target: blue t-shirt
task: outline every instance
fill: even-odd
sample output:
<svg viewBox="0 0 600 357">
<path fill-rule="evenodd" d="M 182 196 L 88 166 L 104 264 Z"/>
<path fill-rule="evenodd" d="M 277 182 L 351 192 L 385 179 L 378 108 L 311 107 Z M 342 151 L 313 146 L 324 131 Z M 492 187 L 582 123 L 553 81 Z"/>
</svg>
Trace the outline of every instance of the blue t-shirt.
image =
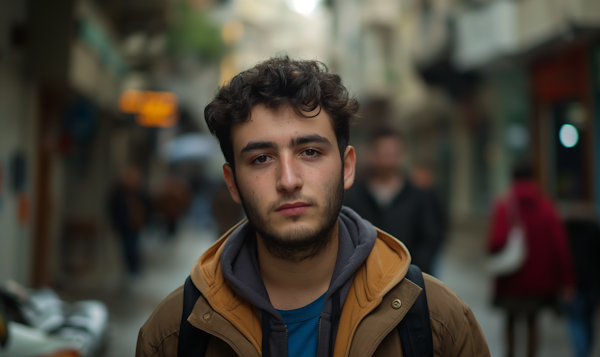
<svg viewBox="0 0 600 357">
<path fill-rule="evenodd" d="M 319 318 L 322 310 L 326 293 L 308 305 L 298 309 L 290 310 L 278 310 L 285 322 L 288 328 L 288 353 L 289 357 L 315 357 L 317 352 Z"/>
</svg>

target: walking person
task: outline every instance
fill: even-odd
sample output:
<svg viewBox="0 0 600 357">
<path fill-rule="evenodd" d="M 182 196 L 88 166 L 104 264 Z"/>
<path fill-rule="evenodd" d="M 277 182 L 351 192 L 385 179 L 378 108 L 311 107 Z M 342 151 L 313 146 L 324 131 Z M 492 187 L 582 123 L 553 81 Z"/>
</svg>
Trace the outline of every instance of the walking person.
<svg viewBox="0 0 600 357">
<path fill-rule="evenodd" d="M 374 225 L 398 239 L 411 251 L 412 263 L 420 267 L 423 272 L 431 273 L 434 259 L 438 252 L 442 242 L 445 222 L 441 210 L 436 204 L 430 193 L 413 185 L 406 174 L 405 160 L 406 150 L 400 135 L 391 130 L 381 129 L 373 135 L 372 142 L 369 153 L 369 175 L 365 180 L 357 182 L 347 193 L 345 200 L 345 204 Z"/>
<path fill-rule="evenodd" d="M 233 201 L 229 192 L 227 185 L 223 182 L 215 190 L 213 199 L 211 212 L 216 222 L 217 230 L 219 237 L 226 233 L 233 226 L 242 219 L 244 215 L 243 210 L 240 205 Z"/>
<path fill-rule="evenodd" d="M 507 242 L 509 232 L 515 224 L 521 224 L 524 231 L 526 256 L 523 264 L 515 273 L 495 278 L 495 294 L 493 304 L 506 312 L 506 338 L 507 356 L 511 357 L 515 355 L 515 328 L 518 319 L 525 318 L 527 325 L 527 356 L 532 357 L 536 355 L 539 342 L 537 319 L 541 310 L 545 308 L 556 308 L 559 298 L 570 300 L 573 294 L 575 283 L 572 263 L 564 227 L 557 215 L 551 200 L 543 195 L 534 182 L 533 166 L 529 163 L 524 162 L 515 165 L 512 176 L 513 180 L 512 185 L 506 197 L 498 201 L 494 207 L 488 244 L 488 251 L 492 254 L 500 252 Z"/>
<path fill-rule="evenodd" d="M 220 89 L 205 110 L 205 118 L 211 131 L 219 140 L 226 162 L 223 166 L 224 179 L 233 200 L 242 206 L 248 219 L 239 223 L 209 248 L 198 260 L 185 284 L 166 297 L 140 329 L 136 356 L 242 356 L 247 357 L 292 356 L 464 356 L 481 357 L 490 356 L 485 338 L 470 308 L 445 285 L 411 265 L 411 254 L 400 241 L 376 228 L 352 210 L 342 206 L 344 193 L 353 183 L 356 157 L 353 147 L 349 146 L 349 122 L 358 110 L 358 102 L 349 96 L 339 77 L 318 61 L 295 61 L 285 57 L 270 59 L 238 75 Z"/>
<path fill-rule="evenodd" d="M 139 170 L 134 167 L 129 167 L 115 184 L 109 195 L 109 217 L 113 227 L 121 241 L 125 265 L 128 275 L 133 278 L 140 274 L 140 244 L 139 239 L 140 231 L 147 222 L 150 215 L 150 201 L 142 185 L 141 176 Z"/>
<path fill-rule="evenodd" d="M 434 211 L 436 220 L 440 230 L 440 238 L 434 251 L 434 255 L 430 269 L 430 273 L 438 278 L 441 272 L 442 248 L 447 238 L 449 226 L 448 215 L 446 208 L 441 199 L 439 193 L 436 189 L 436 182 L 433 165 L 425 161 L 417 161 L 412 167 L 410 175 L 412 183 L 418 188 L 424 191 L 425 195 L 431 200 L 430 206 Z"/>
<path fill-rule="evenodd" d="M 172 174 L 166 177 L 154 201 L 154 209 L 157 214 L 164 225 L 165 229 L 165 239 L 171 239 L 177 236 L 179 221 L 184 214 L 188 211 L 192 194 L 186 181 Z"/>
</svg>

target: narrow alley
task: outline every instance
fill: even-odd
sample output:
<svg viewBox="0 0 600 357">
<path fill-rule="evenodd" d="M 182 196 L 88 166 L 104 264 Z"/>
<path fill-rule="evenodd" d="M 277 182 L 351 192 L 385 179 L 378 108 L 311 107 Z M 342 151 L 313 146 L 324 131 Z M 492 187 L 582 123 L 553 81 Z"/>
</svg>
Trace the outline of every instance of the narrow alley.
<svg viewBox="0 0 600 357">
<path fill-rule="evenodd" d="M 332 207 L 347 206 L 380 229 L 403 241 L 421 270 L 433 273 L 472 308 L 494 357 L 600 357 L 600 91 L 600 0 L 0 0 L 0 296 L 0 357 L 134 357 L 139 329 L 168 293 L 183 284 L 197 258 L 246 214 L 260 219 L 277 236 L 287 236 L 284 258 L 320 245 L 330 250 L 318 264 L 310 260 L 306 285 L 293 276 L 283 263 L 271 269 L 280 279 L 283 302 L 324 304 L 318 311 L 335 314 L 341 302 L 298 298 L 322 294 L 334 278 L 317 276 L 345 265 L 330 244 L 322 244 L 326 223 L 335 224 Z M 511 255 L 516 258 L 495 275 L 504 277 L 494 283 L 489 260 Z M 317 346 L 321 334 L 334 337 L 336 319 L 330 319 L 332 329 L 311 327 L 309 335 Z M 487 356 L 479 331 L 473 332 L 472 355 Z M 339 162 L 334 147 L 339 148 L 343 185 L 335 186 Z M 268 257 L 258 277 L 269 284 Z M 566 300 L 537 316 L 538 308 L 553 306 L 559 296 Z M 278 307 L 276 294 L 271 296 L 265 311 Z M 516 314 L 528 316 L 516 326 L 512 323 Z M 281 315 L 271 319 L 282 332 Z M 377 267 L 401 266 L 384 260 Z M 298 343 L 300 352 L 309 351 L 306 343 Z M 286 355 L 282 344 L 273 355 Z M 455 337 L 451 323 L 442 327 Z M 444 304 L 457 301 L 445 294 Z M 514 327 L 514 341 L 505 338 Z M 291 242 L 304 234 L 306 242 Z M 270 339 L 275 346 L 284 337 Z"/>
</svg>

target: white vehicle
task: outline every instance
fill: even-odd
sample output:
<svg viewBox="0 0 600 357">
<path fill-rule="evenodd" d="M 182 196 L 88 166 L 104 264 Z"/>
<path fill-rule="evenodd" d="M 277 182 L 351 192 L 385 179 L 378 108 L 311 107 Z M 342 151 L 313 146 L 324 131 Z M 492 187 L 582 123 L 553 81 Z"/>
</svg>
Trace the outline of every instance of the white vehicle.
<svg viewBox="0 0 600 357">
<path fill-rule="evenodd" d="M 108 322 L 108 310 L 103 302 L 92 300 L 79 301 L 74 303 L 67 303 L 61 300 L 55 292 L 49 289 L 25 290 L 12 284 L 7 288 L 0 289 L 0 357 L 97 357 L 106 345 Z"/>
</svg>

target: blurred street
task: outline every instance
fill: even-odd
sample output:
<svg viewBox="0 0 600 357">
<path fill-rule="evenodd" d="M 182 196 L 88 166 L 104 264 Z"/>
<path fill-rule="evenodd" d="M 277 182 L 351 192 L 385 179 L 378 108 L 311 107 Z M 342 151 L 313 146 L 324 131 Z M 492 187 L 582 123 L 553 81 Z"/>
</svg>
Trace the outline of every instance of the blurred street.
<svg viewBox="0 0 600 357">
<path fill-rule="evenodd" d="M 150 234 L 144 239 L 143 250 L 143 274 L 128 286 L 123 288 L 117 293 L 101 297 L 110 308 L 112 328 L 108 348 L 104 356 L 130 356 L 134 354 L 139 329 L 161 300 L 183 282 L 189 273 L 192 265 L 202 252 L 213 243 L 216 236 L 211 230 L 198 230 L 188 226 L 173 240 L 166 242 Z M 462 227 L 458 227 L 446 247 L 439 268 L 439 279 L 448 285 L 471 307 L 483 330 L 490 348 L 492 356 L 505 356 L 503 333 L 504 314 L 490 307 L 491 284 L 483 269 L 484 260 L 482 235 L 487 227 L 483 221 L 474 221 Z M 565 319 L 547 310 L 542 315 L 539 322 L 541 328 L 539 356 L 548 357 L 563 357 L 571 355 L 571 348 L 568 339 Z M 523 338 L 517 338 L 517 344 L 522 352 L 526 343 Z M 600 346 L 596 346 L 592 356 L 600 356 Z M 596 331 L 596 338 L 600 339 L 600 331 Z M 600 323 L 600 313 L 595 319 Z"/>
<path fill-rule="evenodd" d="M 111 334 L 109 348 L 104 356 L 133 356 L 135 352 L 135 346 L 140 328 L 156 307 L 168 294 L 183 283 L 189 274 L 192 266 L 196 259 L 216 240 L 214 235 L 211 231 L 186 230 L 181 231 L 178 237 L 172 241 L 166 242 L 148 237 L 143 246 L 144 258 L 144 269 L 142 275 L 136 280 L 132 281 L 130 286 L 125 287 L 122 293 L 111 297 L 106 302 L 112 312 L 112 321 L 114 328 Z"/>
<path fill-rule="evenodd" d="M 536 357 L 573 357 L 575 344 L 583 357 L 600 357 L 600 71 L 600 0 L 4 0 L 0 0 L 0 288 L 10 293 L 0 303 L 0 314 L 11 297 L 10 285 L 39 291 L 48 286 L 68 302 L 89 299 L 105 302 L 94 333 L 77 326 L 87 342 L 71 349 L 74 356 L 89 357 L 107 332 L 110 340 L 105 357 L 133 356 L 139 328 L 164 297 L 185 280 L 193 263 L 213 241 L 245 215 L 222 180 L 227 140 L 218 141 L 205 111 L 218 88 L 226 87 L 235 76 L 270 58 L 315 61 L 337 76 L 360 108 L 351 115 L 349 141 L 357 153 L 355 185 L 346 193 L 344 204 L 405 243 L 423 270 L 433 272 L 471 306 L 487 338 L 493 357 L 510 355 L 505 329 L 511 325 L 508 314 L 535 317 L 535 312 L 563 292 L 572 292 L 568 318 L 546 309 L 538 317 L 539 347 Z M 488 263 L 504 251 L 513 228 L 522 233 L 521 258 L 506 279 L 497 271 L 499 288 L 494 295 Z M 66 324 L 47 328 L 45 320 L 24 319 L 12 322 L 43 331 L 51 341 Z M 516 327 L 517 356 L 524 356 L 529 331 L 525 323 Z M 595 349 L 588 355 L 589 317 L 595 308 Z M 27 357 L 51 356 L 65 346 L 21 354 Z M 67 321 L 65 317 L 48 314 L 50 321 Z M 11 311 L 7 321 L 19 317 L 21 312 Z M 505 311 L 491 306 L 499 300 Z"/>
<path fill-rule="evenodd" d="M 110 320 L 111 327 L 108 346 L 103 356 L 134 356 L 139 329 L 159 303 L 172 291 L 184 282 L 197 258 L 215 241 L 215 234 L 209 230 L 199 230 L 191 227 L 187 227 L 179 232 L 178 236 L 166 241 L 159 236 L 149 233 L 144 236 L 142 242 L 142 271 L 139 277 L 121 282 L 110 291 L 101 292 L 92 294 L 94 298 L 99 299 L 106 303 L 111 313 Z M 66 300 L 73 301 L 82 299 L 91 298 L 90 293 L 84 293 L 62 292 L 62 297 Z M 107 261 L 113 260 L 118 265 L 119 256 L 109 253 Z"/>
</svg>

